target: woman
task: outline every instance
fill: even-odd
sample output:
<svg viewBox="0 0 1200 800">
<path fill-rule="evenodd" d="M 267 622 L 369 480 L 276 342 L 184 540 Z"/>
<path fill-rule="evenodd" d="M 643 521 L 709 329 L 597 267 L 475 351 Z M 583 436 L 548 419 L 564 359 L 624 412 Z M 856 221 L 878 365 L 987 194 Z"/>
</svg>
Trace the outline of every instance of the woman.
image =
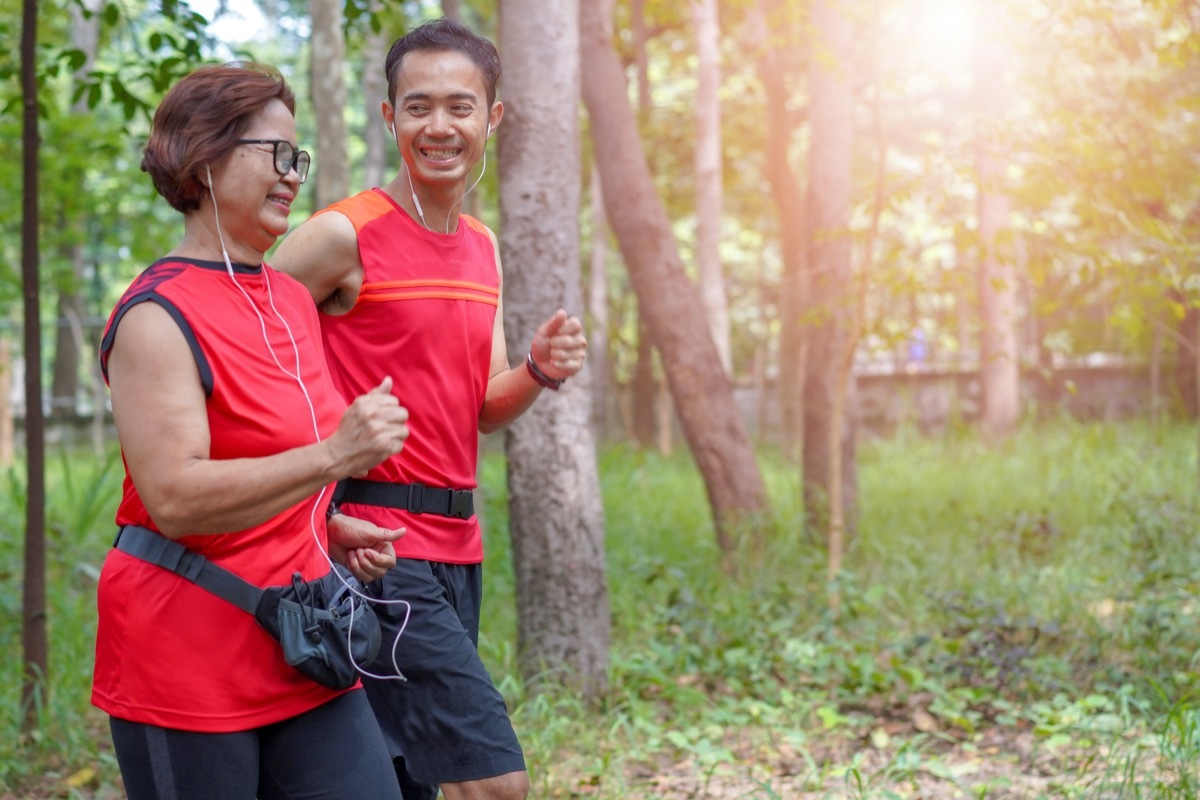
<svg viewBox="0 0 1200 800">
<path fill-rule="evenodd" d="M 286 584 L 297 570 L 308 581 L 328 572 L 326 518 L 332 482 L 364 471 L 400 450 L 408 433 L 406 412 L 392 395 L 390 378 L 346 407 L 327 376 L 315 309 L 304 286 L 263 264 L 263 255 L 288 228 L 289 209 L 310 165 L 307 153 L 297 149 L 293 93 L 275 70 L 250 63 L 201 68 L 172 87 L 156 113 L 142 163 L 158 190 L 185 218 L 180 244 L 137 278 L 113 310 L 100 350 L 127 473 L 116 523 L 151 528 L 260 587 Z M 359 685 L 341 693 L 317 684 L 285 663 L 280 647 L 248 613 L 161 567 L 114 549 L 101 573 L 93 703 L 106 712 L 129 798 L 400 798 L 387 751 Z M 365 581 L 383 574 L 396 560 L 390 543 L 401 533 L 338 517 L 330 532 L 332 551 Z"/>
</svg>

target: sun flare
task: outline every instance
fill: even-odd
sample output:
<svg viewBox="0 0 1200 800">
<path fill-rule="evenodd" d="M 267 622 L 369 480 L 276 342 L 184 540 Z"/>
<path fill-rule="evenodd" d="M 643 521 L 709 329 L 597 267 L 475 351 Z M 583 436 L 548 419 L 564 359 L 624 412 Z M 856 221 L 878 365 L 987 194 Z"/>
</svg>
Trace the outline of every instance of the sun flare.
<svg viewBox="0 0 1200 800">
<path fill-rule="evenodd" d="M 913 15 L 909 20 L 912 52 L 916 64 L 934 76 L 952 79 L 970 74 L 975 31 L 971 0 L 913 0 Z"/>
</svg>

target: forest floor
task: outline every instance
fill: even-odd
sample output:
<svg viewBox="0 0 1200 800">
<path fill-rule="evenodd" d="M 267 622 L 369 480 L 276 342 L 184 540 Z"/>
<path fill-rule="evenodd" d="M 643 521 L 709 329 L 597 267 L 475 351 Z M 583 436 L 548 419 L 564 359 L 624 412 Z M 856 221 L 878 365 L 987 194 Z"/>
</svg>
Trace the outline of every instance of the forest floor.
<svg viewBox="0 0 1200 800">
<path fill-rule="evenodd" d="M 627 771 L 620 791 L 583 777 L 575 787 L 558 789 L 550 796 L 576 798 L 636 798 L 640 800 L 723 800 L 757 798 L 764 800 L 868 799 L 891 800 L 963 800 L 967 798 L 994 800 L 1039 800 L 1053 798 L 1124 798 L 1144 796 L 1149 787 L 1163 785 L 1154 777 L 1153 759 L 1143 750 L 1130 767 L 1130 752 L 1141 749 L 1124 739 L 1115 750 L 1092 743 L 1063 743 L 1052 747 L 1031 731 L 998 726 L 979 731 L 969 742 L 941 738 L 921 740 L 918 732 L 885 725 L 865 739 L 838 740 L 799 751 L 785 743 L 765 745 L 739 733 L 728 732 L 720 744 L 727 757 L 707 767 L 692 756 L 675 762 L 645 763 Z M 912 747 L 914 732 L 922 745 Z"/>
<path fill-rule="evenodd" d="M 765 742 L 759 729 L 727 730 L 714 748 L 725 755 L 711 763 L 692 756 L 658 763 L 627 762 L 622 777 L 573 775 L 568 765 L 530 795 L 530 799 L 615 800 L 811 800 L 820 799 L 959 800 L 970 798 L 994 800 L 1086 799 L 1130 796 L 1130 783 L 1143 787 L 1153 781 L 1144 751 L 1137 770 L 1128 769 L 1128 739 L 1120 748 L 1126 754 L 1110 757 L 1104 747 L 1079 747 L 1079 741 L 1052 747 L 1031 731 L 998 726 L 981 730 L 967 742 L 948 737 L 923 738 L 912 726 L 884 723 L 863 739 L 843 738 L 800 752 L 785 742 Z M 0 789 L 0 800 L 120 800 L 125 795 L 93 768 L 70 771 L 49 770 L 18 790 Z"/>
</svg>

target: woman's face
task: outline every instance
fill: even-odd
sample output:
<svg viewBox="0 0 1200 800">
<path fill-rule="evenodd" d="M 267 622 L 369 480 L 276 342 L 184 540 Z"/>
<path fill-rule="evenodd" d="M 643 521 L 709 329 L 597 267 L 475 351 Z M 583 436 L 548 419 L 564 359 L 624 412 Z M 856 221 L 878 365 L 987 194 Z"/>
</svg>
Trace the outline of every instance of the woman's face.
<svg viewBox="0 0 1200 800">
<path fill-rule="evenodd" d="M 212 185 L 216 200 L 221 229 L 231 256 L 240 261 L 256 262 L 288 228 L 288 215 L 300 185 L 298 172 L 293 168 L 281 176 L 275 167 L 273 144 L 245 143 L 236 145 L 227 157 L 212 167 Z M 253 120 L 241 138 L 245 140 L 283 140 L 296 147 L 295 119 L 281 101 L 273 99 Z"/>
</svg>

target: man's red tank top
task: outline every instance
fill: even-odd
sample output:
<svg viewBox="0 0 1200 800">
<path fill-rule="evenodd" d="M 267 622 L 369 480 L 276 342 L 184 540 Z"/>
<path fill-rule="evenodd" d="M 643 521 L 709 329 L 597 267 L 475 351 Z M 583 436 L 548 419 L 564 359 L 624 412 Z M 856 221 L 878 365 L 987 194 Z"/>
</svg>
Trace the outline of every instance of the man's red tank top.
<svg viewBox="0 0 1200 800">
<path fill-rule="evenodd" d="M 341 201 L 318 213 L 338 211 L 356 227 L 364 279 L 355 307 L 344 315 L 320 315 L 326 355 L 335 383 L 347 401 L 378 385 L 385 376 L 392 375 L 395 395 L 408 410 L 410 434 L 401 452 L 370 471 L 367 479 L 395 483 L 416 483 L 439 488 L 472 489 L 476 486 L 478 419 L 488 384 L 494 322 L 499 300 L 500 284 L 493 239 L 484 224 L 463 214 L 455 234 L 435 234 L 416 223 L 383 190 L 372 189 Z M 394 544 L 399 557 L 461 564 L 480 563 L 484 555 L 477 518 L 463 519 L 348 503 L 344 511 L 388 528 L 405 527 L 408 532 Z"/>
<path fill-rule="evenodd" d="M 285 663 L 280 647 L 249 614 L 176 574 L 114 549 L 103 564 L 98 591 L 98 624 L 92 702 L 104 711 L 124 720 L 198 732 L 231 732 L 251 729 L 302 714 L 340 694 L 310 680 Z M 223 263 L 170 260 L 157 261 L 137 278 L 114 308 L 102 340 L 100 358 L 107 377 L 107 360 L 125 311 L 146 300 L 160 304 L 179 325 L 191 349 L 205 394 L 213 460 L 269 456 L 329 436 L 335 429 L 346 406 L 329 379 L 319 338 L 319 323 L 309 292 L 293 278 L 268 268 L 235 265 L 238 289 Z M 257 586 L 284 585 L 297 570 L 308 580 L 330 569 L 317 544 L 326 549 L 325 510 L 333 488 L 329 486 L 318 504 L 316 496 L 253 528 L 231 534 L 186 536 L 178 541 Z M 117 525 L 136 524 L 156 528 L 126 470 L 123 494 L 116 516 Z M 284 374 L 298 369 L 312 402 L 316 421 L 295 378 Z"/>
</svg>

